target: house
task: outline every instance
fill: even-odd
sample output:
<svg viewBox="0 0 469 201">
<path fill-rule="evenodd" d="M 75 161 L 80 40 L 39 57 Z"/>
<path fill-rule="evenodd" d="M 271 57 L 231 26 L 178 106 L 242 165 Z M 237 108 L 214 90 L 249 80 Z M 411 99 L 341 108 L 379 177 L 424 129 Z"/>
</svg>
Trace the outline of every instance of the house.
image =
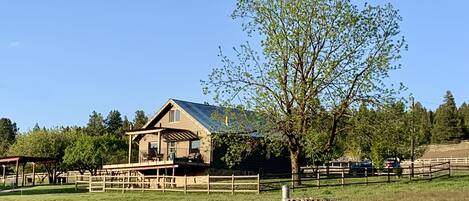
<svg viewBox="0 0 469 201">
<path fill-rule="evenodd" d="M 250 156 L 241 164 L 233 168 L 228 168 L 221 159 L 224 155 L 225 148 L 214 146 L 212 135 L 221 135 L 220 130 L 222 126 L 228 124 L 228 117 L 217 120 L 212 116 L 217 113 L 222 115 L 226 108 L 205 104 L 196 103 L 173 99 L 169 99 L 161 108 L 146 124 L 143 128 L 126 132 L 129 137 L 129 142 L 134 140 L 138 145 L 138 159 L 132 159 L 132 153 L 131 143 L 129 143 L 129 158 L 127 164 L 116 164 L 103 166 L 103 169 L 115 172 L 137 171 L 146 175 L 158 175 L 162 174 L 183 175 L 196 175 L 216 172 L 218 174 L 228 171 L 260 172 L 268 169 L 279 170 L 283 172 L 289 171 L 289 163 L 285 163 L 286 159 L 272 157 L 268 159 L 260 155 Z M 255 134 L 254 131 L 247 131 L 242 134 Z"/>
</svg>

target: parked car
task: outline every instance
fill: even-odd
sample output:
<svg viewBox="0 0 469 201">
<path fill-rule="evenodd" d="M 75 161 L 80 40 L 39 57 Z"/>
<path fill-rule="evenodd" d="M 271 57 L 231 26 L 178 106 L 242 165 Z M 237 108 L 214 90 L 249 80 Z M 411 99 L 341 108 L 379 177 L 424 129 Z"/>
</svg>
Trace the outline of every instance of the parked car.
<svg viewBox="0 0 469 201">
<path fill-rule="evenodd" d="M 384 167 L 383 172 L 393 172 L 397 173 L 397 172 L 393 170 L 400 170 L 401 168 L 400 162 L 399 158 L 387 158 L 384 163 Z"/>
<path fill-rule="evenodd" d="M 366 160 L 351 165 L 350 169 L 350 173 L 354 176 L 356 176 L 358 174 L 364 174 L 366 170 L 370 175 L 373 170 L 373 166 L 371 162 L 372 161 Z"/>
</svg>

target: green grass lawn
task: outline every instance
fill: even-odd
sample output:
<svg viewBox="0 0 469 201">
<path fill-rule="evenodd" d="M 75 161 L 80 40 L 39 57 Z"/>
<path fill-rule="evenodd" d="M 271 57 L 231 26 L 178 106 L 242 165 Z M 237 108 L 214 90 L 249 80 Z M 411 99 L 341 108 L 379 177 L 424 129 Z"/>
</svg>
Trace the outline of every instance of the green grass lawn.
<svg viewBox="0 0 469 201">
<path fill-rule="evenodd" d="M 359 185 L 340 187 L 328 187 L 319 189 L 315 188 L 297 189 L 293 190 L 292 197 L 296 198 L 300 197 L 331 198 L 337 200 L 469 200 L 469 176 L 455 176 L 451 178 L 441 178 L 430 181 L 415 181 L 409 182 L 404 181 L 395 183 L 371 184 L 367 186 L 363 185 Z M 156 192 L 141 192 L 137 191 L 124 193 L 118 192 L 94 193 L 89 193 L 86 191 L 75 192 L 74 185 L 57 186 L 41 186 L 30 188 L 22 192 L 0 193 L 0 200 L 5 201 L 41 200 L 48 201 L 68 201 L 95 200 L 110 201 L 141 200 L 192 200 L 196 201 L 203 200 L 225 200 L 242 201 L 246 200 L 267 201 L 279 201 L 281 198 L 281 191 L 276 191 L 262 192 L 258 194 L 251 193 L 247 194 L 237 194 L 233 195 L 225 193 L 212 193 L 208 195 L 205 193 L 188 193 L 188 194 L 173 192 L 168 193 Z"/>
</svg>

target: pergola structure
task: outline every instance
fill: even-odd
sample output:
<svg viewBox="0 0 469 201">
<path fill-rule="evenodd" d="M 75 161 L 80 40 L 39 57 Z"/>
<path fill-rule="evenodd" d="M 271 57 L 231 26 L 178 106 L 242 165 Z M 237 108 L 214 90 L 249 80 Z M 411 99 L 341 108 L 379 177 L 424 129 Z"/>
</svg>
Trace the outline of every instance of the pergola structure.
<svg viewBox="0 0 469 201">
<path fill-rule="evenodd" d="M 32 184 L 34 187 L 35 183 L 35 173 L 36 175 L 35 169 L 36 163 L 52 163 L 56 162 L 56 159 L 43 157 L 38 157 L 18 156 L 6 156 L 8 157 L 4 157 L 0 158 L 0 165 L 3 167 L 2 176 L 3 185 L 5 186 L 6 176 L 6 167 L 9 166 L 14 166 L 15 168 L 15 187 L 19 186 L 18 185 L 19 171 L 20 164 L 22 167 L 22 186 L 26 185 L 25 184 L 25 180 L 24 167 L 25 167 L 27 163 L 32 163 L 32 167 L 33 175 Z"/>
<path fill-rule="evenodd" d="M 118 172 L 127 172 L 129 176 L 131 171 L 135 171 L 156 170 L 156 174 L 159 175 L 160 174 L 160 170 L 164 170 L 167 175 L 167 170 L 171 170 L 173 176 L 175 176 L 175 172 L 178 167 L 183 166 L 206 167 L 210 165 L 203 163 L 191 162 L 175 161 L 174 159 L 168 160 L 164 157 L 155 161 L 151 161 L 132 163 L 131 153 L 132 147 L 132 141 L 138 141 L 142 137 L 147 134 L 157 135 L 158 151 L 158 155 L 162 154 L 160 148 L 163 140 L 163 138 L 168 141 L 178 141 L 198 139 L 198 136 L 192 132 L 188 130 L 171 128 L 159 127 L 154 128 L 144 129 L 130 130 L 125 133 L 129 136 L 128 149 L 128 164 L 120 164 L 104 165 L 102 168 L 106 170 Z"/>
</svg>

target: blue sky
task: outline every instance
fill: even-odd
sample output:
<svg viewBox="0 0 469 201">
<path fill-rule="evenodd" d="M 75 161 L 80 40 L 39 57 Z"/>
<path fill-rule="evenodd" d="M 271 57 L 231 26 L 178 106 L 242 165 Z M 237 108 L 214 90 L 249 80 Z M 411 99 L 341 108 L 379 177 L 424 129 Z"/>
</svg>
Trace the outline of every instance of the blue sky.
<svg viewBox="0 0 469 201">
<path fill-rule="evenodd" d="M 219 45 L 226 51 L 247 40 L 238 23 L 232 20 L 230 16 L 236 2 L 220 1 L 58 1 L 0 1 L 0 116 L 10 118 L 17 123 L 22 131 L 26 131 L 37 123 L 42 126 L 84 125 L 93 109 L 106 115 L 113 108 L 130 117 L 136 109 L 141 109 L 152 115 L 169 97 L 199 102 L 210 101 L 211 97 L 203 96 L 199 80 L 205 79 L 214 66 L 221 65 L 217 56 Z M 467 12 L 469 1 L 392 1 L 401 12 L 403 19 L 401 29 L 409 44 L 409 50 L 403 54 L 403 69 L 392 74 L 392 81 L 404 82 L 410 92 L 428 108 L 436 108 L 441 102 L 446 90 L 452 90 L 458 104 L 469 100 L 469 16 Z"/>
</svg>

